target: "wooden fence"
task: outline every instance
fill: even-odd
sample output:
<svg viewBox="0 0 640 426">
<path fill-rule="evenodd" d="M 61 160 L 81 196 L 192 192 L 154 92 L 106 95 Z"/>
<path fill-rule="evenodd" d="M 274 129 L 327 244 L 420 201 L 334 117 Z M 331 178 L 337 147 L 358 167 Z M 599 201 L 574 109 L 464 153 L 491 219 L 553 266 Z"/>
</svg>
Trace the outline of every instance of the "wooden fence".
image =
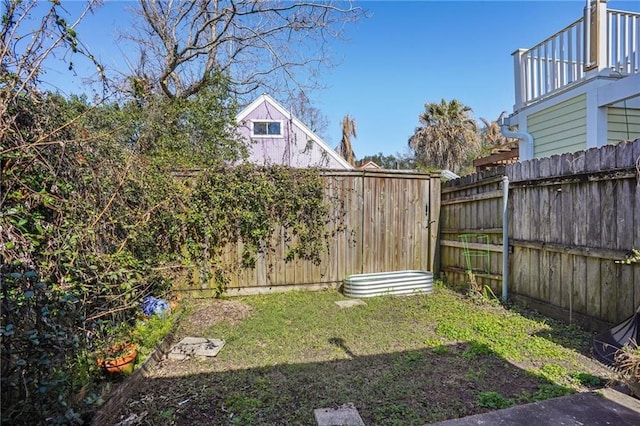
<svg viewBox="0 0 640 426">
<path fill-rule="evenodd" d="M 423 270 L 432 270 L 438 245 L 438 223 L 440 204 L 440 177 L 438 173 L 424 174 L 415 172 L 366 170 L 362 171 L 323 171 L 326 199 L 332 204 L 328 226 L 335 236 L 330 240 L 319 265 L 303 260 L 284 262 L 287 246 L 279 231 L 274 234 L 274 250 L 259 256 L 254 269 L 240 268 L 237 273 L 232 275 L 227 287 L 227 294 L 245 294 L 280 291 L 296 288 L 321 288 L 338 286 L 350 274 L 414 269 Z M 208 296 L 213 292 L 209 285 L 181 285 L 179 289 L 197 296 Z M 242 245 L 227 248 L 224 260 L 228 263 L 236 263 L 241 259 Z"/>
<path fill-rule="evenodd" d="M 451 282 L 463 283 L 468 280 L 465 271 L 475 268 L 478 284 L 490 286 L 499 295 L 502 278 L 502 175 L 509 178 L 508 225 L 509 249 L 509 291 L 512 298 L 522 300 L 552 316 L 579 323 L 593 329 L 599 329 L 620 321 L 632 314 L 640 304 L 640 264 L 627 265 L 615 262 L 626 258 L 631 248 L 640 248 L 640 186 L 639 182 L 640 140 L 548 158 L 531 160 L 472 175 L 443 184 L 441 218 L 441 272 Z"/>
</svg>

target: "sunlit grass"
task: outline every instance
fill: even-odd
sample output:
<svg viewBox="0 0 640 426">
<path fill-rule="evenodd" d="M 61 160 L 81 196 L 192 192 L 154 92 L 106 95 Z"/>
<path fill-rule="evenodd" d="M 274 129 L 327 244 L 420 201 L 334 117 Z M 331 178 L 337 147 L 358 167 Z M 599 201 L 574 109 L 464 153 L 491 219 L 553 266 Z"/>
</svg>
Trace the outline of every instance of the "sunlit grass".
<svg viewBox="0 0 640 426">
<path fill-rule="evenodd" d="M 404 297 L 385 296 L 363 299 L 366 304 L 349 308 L 340 308 L 333 302 L 347 299 L 337 291 L 295 292 L 245 297 L 234 299 L 248 304 L 253 308 L 251 315 L 239 324 L 216 324 L 207 329 L 197 331 L 199 335 L 223 338 L 228 345 L 218 358 L 222 361 L 233 359 L 238 367 L 249 367 L 341 359 L 419 349 L 429 349 L 444 352 L 447 345 L 463 342 L 471 345 L 464 354 L 466 358 L 491 353 L 516 363 L 523 361 L 538 365 L 554 365 L 555 360 L 567 365 L 561 373 L 550 378 L 573 384 L 569 376 L 580 368 L 576 347 L 588 345 L 590 334 L 574 326 L 552 321 L 543 317 L 525 316 L 496 304 L 479 304 L 438 284 L 433 294 Z M 555 336 L 568 335 L 564 346 L 546 337 L 552 330 Z M 532 367 L 533 373 L 542 374 L 539 367 Z M 183 325 L 185 332 L 189 329 L 188 323 Z"/>
<path fill-rule="evenodd" d="M 174 400 L 189 400 L 190 419 L 205 416 L 213 422 L 231 420 L 238 424 L 312 424 L 312 409 L 350 402 L 357 407 L 366 424 L 387 425 L 419 425 L 586 390 L 603 382 L 594 371 L 595 365 L 579 352 L 589 345 L 591 334 L 576 327 L 553 321 L 527 311 L 504 307 L 495 302 L 480 303 L 438 284 L 432 294 L 402 297 L 386 296 L 363 299 L 365 304 L 342 309 L 334 302 L 347 299 L 338 291 L 296 292 L 236 298 L 232 299 L 250 306 L 249 314 L 240 321 L 215 323 L 208 326 L 191 325 L 186 314 L 176 334 L 224 339 L 226 344 L 214 361 L 186 363 L 190 376 L 181 376 L 180 368 L 168 367 L 161 373 L 166 382 L 151 382 L 146 392 L 180 393 Z M 180 417 L 185 408 L 178 405 L 170 418 L 178 423 L 187 421 Z M 156 412 L 155 406 L 140 402 L 150 414 Z M 164 424 L 164 419 L 152 414 L 150 420 Z M 161 406 L 165 415 L 171 407 Z"/>
</svg>

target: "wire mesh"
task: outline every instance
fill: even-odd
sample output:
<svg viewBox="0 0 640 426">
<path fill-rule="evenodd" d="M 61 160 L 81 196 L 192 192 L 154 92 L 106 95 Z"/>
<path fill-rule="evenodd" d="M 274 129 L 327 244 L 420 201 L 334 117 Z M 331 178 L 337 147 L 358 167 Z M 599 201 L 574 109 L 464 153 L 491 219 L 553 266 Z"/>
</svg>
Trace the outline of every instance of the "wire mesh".
<svg viewBox="0 0 640 426">
<path fill-rule="evenodd" d="M 490 263 L 489 236 L 486 234 L 463 234 L 458 236 L 463 244 L 463 253 L 466 265 L 466 270 L 475 273 L 490 273 Z"/>
</svg>

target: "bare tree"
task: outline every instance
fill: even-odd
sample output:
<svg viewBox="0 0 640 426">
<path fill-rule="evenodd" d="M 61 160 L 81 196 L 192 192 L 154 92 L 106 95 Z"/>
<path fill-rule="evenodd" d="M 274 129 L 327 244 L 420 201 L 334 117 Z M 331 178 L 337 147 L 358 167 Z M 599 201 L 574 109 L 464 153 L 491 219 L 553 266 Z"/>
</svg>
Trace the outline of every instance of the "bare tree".
<svg viewBox="0 0 640 426">
<path fill-rule="evenodd" d="M 353 117 L 347 115 L 344 116 L 342 123 L 342 138 L 337 150 L 337 151 L 350 165 L 355 166 L 355 154 L 352 147 L 351 141 L 351 137 L 357 137 L 356 123 Z"/>
<path fill-rule="evenodd" d="M 328 125 L 327 117 L 317 108 L 311 105 L 311 103 L 304 91 L 299 91 L 292 95 L 290 99 L 291 112 L 315 133 L 321 136 L 326 132 Z"/>
<path fill-rule="evenodd" d="M 342 37 L 345 24 L 357 21 L 363 11 L 349 2 L 333 1 L 240 0 L 214 0 L 168 1 L 140 0 L 140 7 L 136 11 L 141 18 L 135 26 L 136 32 L 124 35 L 140 47 L 140 77 L 149 82 L 150 86 L 170 98 L 185 98 L 195 93 L 206 84 L 210 75 L 216 71 L 228 76 L 238 93 L 247 93 L 260 87 L 273 93 L 293 81 L 296 86 L 304 86 L 311 81 L 321 67 L 329 64 L 328 39 Z M 297 78 L 298 72 L 303 70 L 305 84 Z"/>
<path fill-rule="evenodd" d="M 86 58 L 94 64 L 98 72 L 102 75 L 102 68 L 77 36 L 76 28 L 85 16 L 101 4 L 100 0 L 87 0 L 79 13 L 71 17 L 58 1 L 51 1 L 46 5 L 36 0 L 2 0 L 2 22 L 0 26 L 0 118 L 0 135 L 4 135 L 12 125 L 13 116 L 7 113 L 9 107 L 17 96 L 36 95 L 39 91 L 38 87 L 45 61 L 54 56 L 62 57 L 71 71 L 74 66 L 72 59 L 78 56 Z"/>
</svg>

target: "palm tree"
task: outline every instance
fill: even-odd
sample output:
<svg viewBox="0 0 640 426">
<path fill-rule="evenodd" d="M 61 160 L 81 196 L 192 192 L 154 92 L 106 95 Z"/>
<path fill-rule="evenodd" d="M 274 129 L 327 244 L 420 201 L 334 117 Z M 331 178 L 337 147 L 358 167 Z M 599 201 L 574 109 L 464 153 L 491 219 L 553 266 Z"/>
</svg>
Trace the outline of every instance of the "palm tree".
<svg viewBox="0 0 640 426">
<path fill-rule="evenodd" d="M 356 127 L 356 123 L 353 117 L 350 117 L 347 113 L 344 117 L 342 121 L 342 138 L 340 143 L 337 149 L 338 154 L 340 154 L 350 165 L 355 166 L 355 154 L 352 147 L 351 141 L 351 137 L 357 137 Z"/>
<path fill-rule="evenodd" d="M 416 128 L 414 135 L 409 138 L 408 142 L 409 146 L 414 152 L 418 165 L 448 169 L 455 172 L 459 171 L 465 161 L 473 153 L 478 150 L 480 140 L 477 132 L 478 128 L 476 121 L 470 116 L 471 108 L 454 99 L 448 102 L 443 98 L 440 103 L 425 103 L 425 112 L 418 117 L 422 126 Z"/>
<path fill-rule="evenodd" d="M 494 122 L 481 117 L 480 119 L 484 126 L 481 132 L 482 143 L 485 147 L 490 149 L 497 148 L 501 148 L 519 141 L 513 138 L 508 138 L 503 135 L 501 131 L 500 123 L 505 112 L 503 112 Z"/>
<path fill-rule="evenodd" d="M 497 121 L 491 121 L 481 117 L 480 119 L 484 126 L 481 133 L 482 138 L 485 145 L 490 148 L 497 147 L 503 145 L 507 142 L 507 138 L 501 133 L 500 127 Z"/>
</svg>

